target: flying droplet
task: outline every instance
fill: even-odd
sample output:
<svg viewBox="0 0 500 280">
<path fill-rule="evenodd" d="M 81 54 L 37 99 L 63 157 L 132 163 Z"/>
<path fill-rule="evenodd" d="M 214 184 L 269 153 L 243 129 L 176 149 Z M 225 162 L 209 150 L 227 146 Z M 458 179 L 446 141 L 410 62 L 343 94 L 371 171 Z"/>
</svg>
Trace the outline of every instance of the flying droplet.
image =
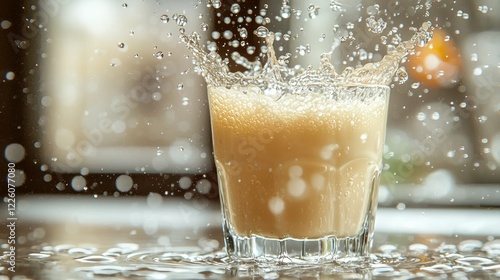
<svg viewBox="0 0 500 280">
<path fill-rule="evenodd" d="M 179 26 L 185 26 L 187 24 L 187 20 L 188 21 L 186 16 L 184 15 L 177 15 L 179 16 L 175 17 L 176 24 Z"/>
<path fill-rule="evenodd" d="M 259 26 L 255 31 L 255 35 L 256 33 L 257 37 L 261 38 L 265 38 L 269 35 L 269 31 L 266 27 L 262 26 Z"/>
<path fill-rule="evenodd" d="M 330 3 L 330 9 L 333 11 L 342 11 L 342 4 L 335 0 L 331 0 Z"/>
<path fill-rule="evenodd" d="M 170 19 L 168 15 L 164 14 L 160 16 L 160 20 L 164 23 L 168 23 Z"/>
<path fill-rule="evenodd" d="M 213 0 L 212 5 L 215 9 L 219 9 L 222 5 L 222 4 L 221 0 Z"/>
<path fill-rule="evenodd" d="M 402 67 L 398 69 L 396 73 L 397 81 L 398 79 L 399 84 L 401 84 L 405 83 L 408 79 L 408 74 L 406 70 Z"/>
<path fill-rule="evenodd" d="M 290 17 L 292 13 L 291 7 L 288 5 L 283 5 L 280 9 L 280 14 L 282 18 L 286 18 L 285 19 Z"/>
<path fill-rule="evenodd" d="M 242 39 L 246 39 L 248 36 L 248 32 L 246 28 L 242 28 L 238 29 L 239 34 Z"/>
<path fill-rule="evenodd" d="M 158 59 L 162 59 L 164 56 L 163 52 L 159 51 L 153 55 Z"/>
<path fill-rule="evenodd" d="M 241 8 L 239 4 L 235 3 L 233 4 L 232 4 L 230 9 L 233 14 L 238 14 L 241 10 Z"/>
</svg>

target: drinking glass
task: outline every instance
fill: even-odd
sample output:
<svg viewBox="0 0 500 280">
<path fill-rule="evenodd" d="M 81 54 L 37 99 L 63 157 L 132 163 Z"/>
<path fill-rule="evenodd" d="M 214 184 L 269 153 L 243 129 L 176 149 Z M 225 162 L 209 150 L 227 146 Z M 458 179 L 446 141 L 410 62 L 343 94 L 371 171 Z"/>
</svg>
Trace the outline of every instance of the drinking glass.
<svg viewBox="0 0 500 280">
<path fill-rule="evenodd" d="M 230 88 L 209 86 L 208 90 L 215 159 L 219 182 L 225 244 L 228 255 L 234 260 L 285 263 L 320 263 L 344 259 L 362 259 L 369 254 L 372 240 L 387 118 L 387 113 L 390 88 L 386 86 L 370 85 L 309 84 L 304 87 L 275 96 L 259 86 L 246 87 L 238 86 Z"/>
</svg>

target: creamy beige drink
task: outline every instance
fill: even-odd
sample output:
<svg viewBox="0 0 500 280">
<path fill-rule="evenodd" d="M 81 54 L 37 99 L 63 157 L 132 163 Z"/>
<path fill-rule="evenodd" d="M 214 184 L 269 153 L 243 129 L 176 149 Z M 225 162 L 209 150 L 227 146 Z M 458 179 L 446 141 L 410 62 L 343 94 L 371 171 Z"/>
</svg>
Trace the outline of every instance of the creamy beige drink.
<svg viewBox="0 0 500 280">
<path fill-rule="evenodd" d="M 287 94 L 277 99 L 265 95 L 257 88 L 228 89 L 209 87 L 209 94 L 215 155 L 226 219 L 233 231 L 240 236 L 258 235 L 263 237 L 280 239 L 290 237 L 298 239 L 332 236 L 339 238 L 357 236 L 367 219 L 367 213 L 374 210 L 383 149 L 389 88 L 384 86 L 358 86 L 332 88 L 330 93 Z"/>
</svg>

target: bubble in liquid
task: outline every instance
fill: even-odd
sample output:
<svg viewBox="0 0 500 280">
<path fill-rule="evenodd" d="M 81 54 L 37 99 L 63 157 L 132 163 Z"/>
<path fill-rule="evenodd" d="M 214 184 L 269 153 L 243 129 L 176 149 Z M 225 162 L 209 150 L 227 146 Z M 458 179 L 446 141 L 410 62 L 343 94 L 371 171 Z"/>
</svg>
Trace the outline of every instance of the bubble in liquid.
<svg viewBox="0 0 500 280">
<path fill-rule="evenodd" d="M 115 185 L 119 192 L 129 192 L 133 185 L 133 181 L 131 177 L 127 175 L 120 175 L 115 181 Z"/>
<path fill-rule="evenodd" d="M 8 71 L 5 76 L 7 80 L 14 80 L 15 76 L 15 73 L 11 71 Z"/>
<path fill-rule="evenodd" d="M 118 45 L 118 47 L 123 49 L 125 46 L 126 45 L 122 42 L 119 42 Z"/>
<path fill-rule="evenodd" d="M 164 23 L 168 23 L 170 19 L 168 15 L 164 14 L 160 16 L 160 20 Z"/>
<path fill-rule="evenodd" d="M 76 191 L 81 191 L 85 189 L 87 184 L 86 179 L 82 176 L 74 176 L 71 182 L 71 187 Z"/>
<path fill-rule="evenodd" d="M 209 25 L 205 23 L 201 23 L 200 26 L 202 31 L 207 31 L 209 29 Z"/>
<path fill-rule="evenodd" d="M 7 145 L 4 151 L 4 155 L 6 159 L 10 162 L 17 163 L 23 160 L 25 156 L 26 152 L 24 147 L 20 144 L 16 143 L 12 143 L 12 144 Z"/>
<path fill-rule="evenodd" d="M 128 6 L 128 4 L 127 3 L 123 3 L 122 6 L 123 8 L 127 8 Z"/>
</svg>

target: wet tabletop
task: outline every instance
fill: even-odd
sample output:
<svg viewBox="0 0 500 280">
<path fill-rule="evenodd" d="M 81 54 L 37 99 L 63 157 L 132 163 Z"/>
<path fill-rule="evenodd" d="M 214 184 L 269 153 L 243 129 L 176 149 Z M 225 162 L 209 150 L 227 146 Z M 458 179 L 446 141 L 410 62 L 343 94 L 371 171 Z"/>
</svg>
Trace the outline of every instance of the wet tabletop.
<svg viewBox="0 0 500 280">
<path fill-rule="evenodd" d="M 303 266 L 276 266 L 268 264 L 234 263 L 224 254 L 219 209 L 216 202 L 205 200 L 164 200 L 159 197 L 112 199 L 93 199 L 86 197 L 64 196 L 25 197 L 19 200 L 15 232 L 16 238 L 15 274 L 10 272 L 8 238 L 1 237 L 3 256 L 0 274 L 14 279 L 268 279 L 500 279 L 500 220 L 499 209 L 409 209 L 402 210 L 383 208 L 378 213 L 373 254 L 368 261 L 360 262 L 340 261 L 328 264 Z M 438 220 L 436 226 L 431 225 L 433 220 Z"/>
</svg>

